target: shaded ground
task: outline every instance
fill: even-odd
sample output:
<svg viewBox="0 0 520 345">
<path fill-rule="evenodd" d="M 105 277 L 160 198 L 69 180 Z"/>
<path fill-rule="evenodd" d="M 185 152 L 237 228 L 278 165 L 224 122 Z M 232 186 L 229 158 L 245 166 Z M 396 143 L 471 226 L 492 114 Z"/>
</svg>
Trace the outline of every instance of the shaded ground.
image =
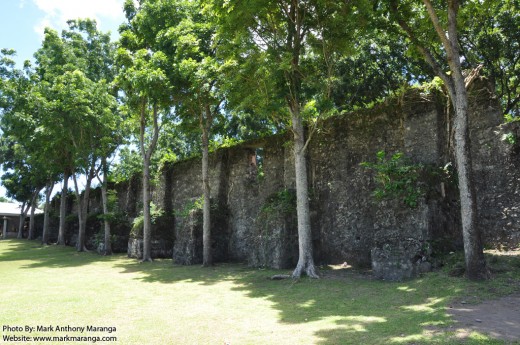
<svg viewBox="0 0 520 345">
<path fill-rule="evenodd" d="M 446 311 L 455 323 L 447 327 L 427 326 L 425 332 L 433 337 L 440 334 L 451 334 L 462 343 L 471 338 L 475 332 L 485 334 L 491 338 L 504 341 L 508 344 L 520 344 L 520 285 L 516 283 L 518 287 L 515 293 L 501 297 L 493 297 L 494 288 L 488 289 L 491 294 L 487 299 L 483 300 L 478 296 L 468 296 L 464 298 L 457 298 L 446 307 Z M 324 272 L 323 277 L 327 279 L 373 279 L 369 270 L 350 270 L 351 266 L 338 265 L 332 266 L 333 270 Z M 499 272 L 505 271 L 511 267 L 505 269 L 497 263 L 497 257 L 518 257 L 518 251 L 507 252 L 487 251 L 495 257 L 491 257 L 492 270 Z M 508 278 L 508 282 L 514 284 L 512 280 Z"/>
<path fill-rule="evenodd" d="M 474 331 L 488 334 L 494 338 L 501 339 L 508 341 L 520 341 L 520 294 L 516 294 L 493 300 L 489 300 L 477 305 L 471 305 L 463 301 L 458 301 L 449 305 L 448 312 L 456 322 L 450 331 L 455 330 L 456 338 L 466 338 Z"/>
<path fill-rule="evenodd" d="M 449 255 L 445 269 L 429 273 L 415 279 L 401 282 L 384 282 L 373 279 L 369 271 L 357 270 L 345 264 L 321 268 L 323 279 L 277 280 L 268 279 L 276 274 L 290 274 L 291 270 L 274 270 L 253 268 L 238 264 L 219 264 L 210 268 L 172 265 L 171 260 L 159 260 L 149 263 L 143 263 L 118 255 L 109 257 L 77 252 L 72 248 L 59 246 L 41 246 L 38 242 L 22 240 L 1 240 L 0 245 L 0 288 L 2 300 L 0 307 L 0 325 L 61 325 L 80 326 L 91 325 L 115 327 L 119 345 L 207 344 L 348 345 L 412 345 L 454 345 L 501 345 L 514 343 L 510 340 L 498 340 L 480 327 L 477 332 L 462 323 L 455 323 L 447 310 L 462 307 L 476 308 L 483 301 L 497 300 L 501 296 L 518 296 L 520 289 L 520 250 L 515 255 L 487 254 L 494 276 L 492 280 L 477 283 L 448 275 L 449 269 L 463 259 L 463 255 Z M 458 328 L 467 330 L 469 334 L 465 339 L 456 337 Z M 9 331 L 1 335 L 20 336 L 23 332 Z M 64 334 L 45 331 L 31 336 Z M 487 320 L 480 311 L 479 318 L 483 325 Z M 503 334 L 512 334 L 506 329 Z"/>
</svg>

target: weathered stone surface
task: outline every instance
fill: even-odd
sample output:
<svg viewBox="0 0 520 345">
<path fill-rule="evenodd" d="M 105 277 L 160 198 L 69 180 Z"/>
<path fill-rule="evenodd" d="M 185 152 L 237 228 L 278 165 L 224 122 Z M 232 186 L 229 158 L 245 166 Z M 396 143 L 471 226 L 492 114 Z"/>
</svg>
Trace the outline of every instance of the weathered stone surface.
<svg viewBox="0 0 520 345">
<path fill-rule="evenodd" d="M 431 265 L 428 261 L 428 244 L 411 238 L 397 242 L 385 241 L 381 241 L 382 245 L 373 248 L 371 252 L 372 260 L 372 267 L 373 273 L 376 278 L 391 281 L 400 281 L 416 277 L 420 273 L 431 271 Z"/>
<path fill-rule="evenodd" d="M 152 258 L 170 258 L 172 255 L 172 248 L 171 243 L 165 240 L 151 240 L 151 254 Z M 140 259 L 142 258 L 143 244 L 143 239 L 130 238 L 128 241 L 128 249 L 127 253 L 128 257 Z"/>
<path fill-rule="evenodd" d="M 178 221 L 177 224 L 179 231 L 177 231 L 177 237 L 173 249 L 173 260 L 175 264 L 190 265 L 202 263 L 203 248 L 202 241 L 202 210 L 198 209 L 189 212 L 182 221 Z"/>
<path fill-rule="evenodd" d="M 315 134 L 308 148 L 308 165 L 313 243 L 316 263 L 333 264 L 347 262 L 356 266 L 373 267 L 376 276 L 393 280 L 405 279 L 431 269 L 430 252 L 461 248 L 460 212 L 456 184 L 432 182 L 431 190 L 415 209 L 411 209 L 398 201 L 377 201 L 371 195 L 375 185 L 372 173 L 360 166 L 361 162 L 374 161 L 377 152 L 382 150 L 390 154 L 401 151 L 414 162 L 440 168 L 453 161 L 453 110 L 446 106 L 448 100 L 439 94 L 424 94 L 417 90 L 412 90 L 404 96 L 389 100 L 371 109 L 334 117 L 326 120 Z M 268 220 L 262 220 L 261 211 L 270 196 L 282 190 L 294 189 L 294 162 L 290 134 L 260 139 L 217 151 L 210 156 L 210 180 L 212 199 L 212 232 L 215 261 L 242 261 L 256 266 L 291 267 L 297 259 L 297 231 L 294 216 L 274 215 Z M 519 246 L 520 240 L 520 123 L 501 125 L 500 105 L 484 82 L 477 81 L 470 92 L 470 133 L 479 210 L 478 220 L 487 246 Z M 182 215 L 189 205 L 202 195 L 200 158 L 195 158 L 174 164 L 163 170 L 160 184 L 153 190 L 153 201 L 171 217 L 163 230 L 171 235 L 173 243 L 169 256 L 180 264 L 200 263 L 202 230 L 200 212 Z M 139 178 L 116 186 L 120 207 L 131 219 L 138 215 L 140 195 Z M 503 140 L 505 134 L 518 138 L 516 145 Z M 93 201 L 91 210 L 99 210 L 99 201 Z"/>
<path fill-rule="evenodd" d="M 295 212 L 288 214 L 275 214 L 271 217 L 259 217 L 254 225 L 254 229 L 248 242 L 252 244 L 248 260 L 248 264 L 255 267 L 269 267 L 279 269 L 294 267 L 297 263 L 298 259 L 298 250 L 297 221 Z"/>
</svg>

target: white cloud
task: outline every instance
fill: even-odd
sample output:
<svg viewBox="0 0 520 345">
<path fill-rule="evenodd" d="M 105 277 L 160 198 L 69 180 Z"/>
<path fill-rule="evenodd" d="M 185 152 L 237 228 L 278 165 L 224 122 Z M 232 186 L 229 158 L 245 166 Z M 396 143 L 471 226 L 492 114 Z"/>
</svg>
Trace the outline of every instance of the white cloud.
<svg viewBox="0 0 520 345">
<path fill-rule="evenodd" d="M 39 9 L 44 12 L 44 16 L 34 28 L 39 34 L 43 35 L 43 29 L 47 26 L 60 30 L 66 27 L 66 21 L 70 19 L 87 18 L 95 19 L 101 27 L 104 32 L 111 28 L 103 28 L 104 20 L 111 22 L 124 22 L 123 10 L 122 9 L 124 0 L 32 0 Z"/>
</svg>

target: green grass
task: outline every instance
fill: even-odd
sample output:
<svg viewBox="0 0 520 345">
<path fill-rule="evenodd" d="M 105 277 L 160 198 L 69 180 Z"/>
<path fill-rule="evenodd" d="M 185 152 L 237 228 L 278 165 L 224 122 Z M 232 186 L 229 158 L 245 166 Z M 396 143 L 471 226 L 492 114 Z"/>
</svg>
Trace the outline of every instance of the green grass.
<svg viewBox="0 0 520 345">
<path fill-rule="evenodd" d="M 452 323 L 444 308 L 454 299 L 465 299 L 471 302 L 506 294 L 518 289 L 520 278 L 520 257 L 495 256 L 491 261 L 500 268 L 492 281 L 476 283 L 448 276 L 444 271 L 434 272 L 415 280 L 398 283 L 381 282 L 349 270 L 326 270 L 327 277 L 319 280 L 310 279 L 273 281 L 268 278 L 272 275 L 286 272 L 253 269 L 239 264 L 221 264 L 209 269 L 196 266 L 173 266 L 170 260 L 158 260 L 152 263 L 141 263 L 123 256 L 102 257 L 91 253 L 77 253 L 73 249 L 54 246 L 40 246 L 37 242 L 14 240 L 0 241 L 0 326 L 35 326 L 40 325 L 117 327 L 115 333 L 77 334 L 82 335 L 116 336 L 119 344 L 283 344 L 459 344 L 449 327 Z M 483 334 L 474 333 L 464 344 L 503 344 Z M 30 335 L 73 335 L 73 332 L 38 332 Z M 28 335 L 24 332 L 1 332 L 5 334 Z"/>
</svg>

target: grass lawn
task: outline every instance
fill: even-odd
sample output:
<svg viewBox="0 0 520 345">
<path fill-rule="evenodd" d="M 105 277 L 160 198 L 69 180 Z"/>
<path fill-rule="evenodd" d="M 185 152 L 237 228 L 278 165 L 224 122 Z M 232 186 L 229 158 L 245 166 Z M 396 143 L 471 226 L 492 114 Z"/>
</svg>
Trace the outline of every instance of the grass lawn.
<svg viewBox="0 0 520 345">
<path fill-rule="evenodd" d="M 326 277 L 319 280 L 308 279 L 272 281 L 269 276 L 286 272 L 255 269 L 236 264 L 221 264 L 209 269 L 196 266 L 173 266 L 171 260 L 158 260 L 152 263 L 141 263 L 123 256 L 102 257 L 91 253 L 77 253 L 70 247 L 42 246 L 36 242 L 21 240 L 1 240 L 0 248 L 0 328 L 18 326 L 84 327 L 89 326 L 116 327 L 114 332 L 33 331 L 33 333 L 3 330 L 1 335 L 32 336 L 116 336 L 117 342 L 96 342 L 104 344 L 256 344 L 456 344 L 460 342 L 449 330 L 452 323 L 444 308 L 454 299 L 463 298 L 472 302 L 513 292 L 520 280 L 520 257 L 495 256 L 489 259 L 499 269 L 492 281 L 476 283 L 448 276 L 445 271 L 434 272 L 412 281 L 393 283 L 372 280 L 367 276 L 348 270 L 325 270 Z M 503 344 L 482 334 L 473 333 L 464 344 Z M 30 342 L 34 344 L 69 344 L 73 342 Z"/>
</svg>

